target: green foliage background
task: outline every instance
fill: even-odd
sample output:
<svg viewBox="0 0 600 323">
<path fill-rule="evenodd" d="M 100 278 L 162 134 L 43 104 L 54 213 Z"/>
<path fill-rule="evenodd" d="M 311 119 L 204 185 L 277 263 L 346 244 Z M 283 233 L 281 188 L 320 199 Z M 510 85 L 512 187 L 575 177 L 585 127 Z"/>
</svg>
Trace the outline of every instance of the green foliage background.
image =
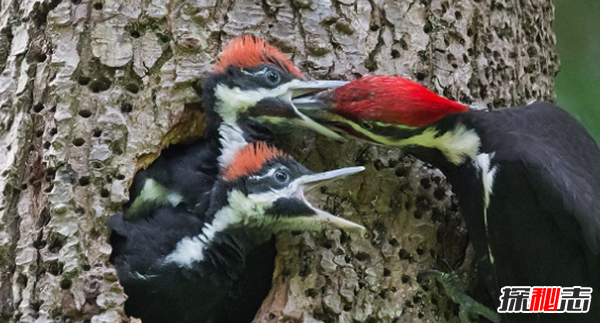
<svg viewBox="0 0 600 323">
<path fill-rule="evenodd" d="M 584 125 L 596 140 L 600 144 L 600 0 L 556 0 L 556 18 L 554 28 L 557 35 L 557 48 L 561 62 L 561 70 L 556 79 L 556 88 L 558 104 L 576 116 Z"/>
</svg>

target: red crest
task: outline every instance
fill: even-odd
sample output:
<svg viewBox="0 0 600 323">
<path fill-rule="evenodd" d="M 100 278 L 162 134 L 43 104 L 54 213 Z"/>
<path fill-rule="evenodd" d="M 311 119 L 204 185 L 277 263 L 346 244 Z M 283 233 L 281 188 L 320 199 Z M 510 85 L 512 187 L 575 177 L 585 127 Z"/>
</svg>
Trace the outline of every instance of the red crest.
<svg viewBox="0 0 600 323">
<path fill-rule="evenodd" d="M 352 120 L 375 120 L 393 124 L 400 124 L 415 127 L 421 127 L 431 124 L 452 113 L 467 112 L 469 108 L 459 103 L 440 96 L 419 84 L 404 78 L 389 76 L 373 76 L 363 77 L 335 90 L 334 92 L 335 112 Z"/>
<path fill-rule="evenodd" d="M 285 153 L 274 147 L 264 142 L 257 142 L 255 143 L 250 143 L 238 151 L 235 155 L 232 162 L 224 169 L 222 169 L 222 175 L 224 180 L 231 181 L 238 179 L 245 176 L 248 176 L 260 170 L 265 162 L 266 162 L 277 157 L 288 157 Z"/>
<path fill-rule="evenodd" d="M 299 72 L 286 55 L 281 52 L 280 50 L 261 39 L 250 35 L 241 35 L 230 41 L 223 49 L 223 51 L 218 58 L 218 62 L 215 66 L 213 71 L 216 73 L 223 73 L 230 66 L 239 68 L 248 67 L 256 67 L 265 64 L 275 65 L 285 71 L 294 75 L 299 78 L 303 78 L 303 75 Z"/>
</svg>

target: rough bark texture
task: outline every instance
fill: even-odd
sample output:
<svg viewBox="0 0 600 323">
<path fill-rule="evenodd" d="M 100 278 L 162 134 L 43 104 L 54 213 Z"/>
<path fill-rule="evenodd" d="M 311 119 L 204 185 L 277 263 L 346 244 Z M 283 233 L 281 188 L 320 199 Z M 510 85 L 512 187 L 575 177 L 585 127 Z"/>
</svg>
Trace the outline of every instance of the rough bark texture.
<svg viewBox="0 0 600 323">
<path fill-rule="evenodd" d="M 198 98 L 189 87 L 193 81 L 207 72 L 222 44 L 243 31 L 261 35 L 284 50 L 309 78 L 352 79 L 368 73 L 395 74 L 414 79 L 446 96 L 470 104 L 497 108 L 525 103 L 538 98 L 553 99 L 553 78 L 558 70 L 554 35 L 550 29 L 553 18 L 553 4 L 545 0 L 423 0 L 419 1 L 349 0 L 244 0 L 194 0 L 82 0 L 61 1 L 3 0 L 0 4 L 0 322 L 119 322 L 124 317 L 122 307 L 126 298 L 108 261 L 110 248 L 105 220 L 127 200 L 127 188 L 137 168 L 150 162 L 166 144 L 199 135 L 203 122 Z M 314 171 L 358 164 L 367 166 L 366 172 L 324 189 L 316 199 L 329 210 L 366 225 L 371 231 L 366 239 L 336 231 L 319 234 L 281 234 L 273 291 L 257 316 L 257 322 L 456 322 L 455 309 L 433 283 L 417 282 L 417 272 L 432 268 L 444 269 L 441 258 L 455 268 L 462 264 L 467 243 L 465 229 L 457 212 L 457 204 L 442 174 L 397 151 L 353 143 L 340 144 L 303 132 L 303 136 L 282 134 L 282 146 Z"/>
</svg>

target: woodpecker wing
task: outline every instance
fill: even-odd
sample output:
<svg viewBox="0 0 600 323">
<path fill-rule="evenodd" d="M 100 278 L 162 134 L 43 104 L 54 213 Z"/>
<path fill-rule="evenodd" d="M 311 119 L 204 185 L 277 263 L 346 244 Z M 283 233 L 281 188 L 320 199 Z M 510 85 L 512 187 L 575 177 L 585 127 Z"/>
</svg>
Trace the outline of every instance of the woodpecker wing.
<svg viewBox="0 0 600 323">
<path fill-rule="evenodd" d="M 175 206 L 180 205 L 198 215 L 202 215 L 208 206 L 210 195 L 206 193 L 211 191 L 218 174 L 218 168 L 217 159 L 220 147 L 218 141 L 209 138 L 192 145 L 174 145 L 162 151 L 160 156 L 148 168 L 137 173 L 130 188 L 130 200 L 124 207 L 125 219 L 137 218 L 152 214 L 157 209 L 163 206 Z"/>
<path fill-rule="evenodd" d="M 111 262 L 115 265 L 119 279 L 129 297 L 125 309 L 128 315 L 142 317 L 144 322 L 154 323 L 171 322 L 193 323 L 198 322 L 249 322 L 270 289 L 276 249 L 273 239 L 253 249 L 248 250 L 243 262 L 244 266 L 237 266 L 239 255 L 233 250 L 244 243 L 236 240 L 238 235 L 216 237 L 213 243 L 215 249 L 205 265 L 199 263 L 197 267 L 184 269 L 172 263 L 165 263 L 165 257 L 172 252 L 183 238 L 195 236 L 201 232 L 205 222 L 193 214 L 181 208 L 162 207 L 147 216 L 129 221 L 123 219 L 121 214 L 114 215 L 108 220 L 108 224 L 113 230 L 111 241 L 113 248 Z M 216 271 L 214 265 L 216 261 L 222 270 Z M 242 229 L 239 235 L 244 236 Z"/>
<path fill-rule="evenodd" d="M 111 261 L 118 269 L 122 266 L 132 273 L 128 278 L 123 274 L 124 279 L 140 277 L 150 273 L 151 269 L 156 267 L 170 251 L 174 249 L 178 242 L 185 236 L 193 236 L 202 231 L 203 221 L 194 215 L 182 209 L 163 207 L 144 217 L 129 221 L 124 219 L 122 214 L 112 215 L 106 224 L 112 229 L 111 242 L 114 250 L 111 256 Z"/>
<path fill-rule="evenodd" d="M 546 151 L 545 157 L 535 156 L 530 156 L 530 160 L 539 163 L 529 169 L 527 175 L 538 195 L 540 200 L 548 202 L 547 208 L 551 213 L 573 216 L 579 223 L 585 242 L 595 255 L 600 253 L 600 153 L 597 147 L 591 146 L 596 143 L 586 132 L 586 137 L 569 137 L 573 138 L 586 139 L 585 141 L 581 140 L 584 147 L 569 144 L 567 147 L 558 148 L 554 151 Z M 560 223 L 565 219 L 556 219 Z"/>
<path fill-rule="evenodd" d="M 585 243 L 595 255 L 600 253 L 600 151 L 597 145 L 581 124 L 565 111 L 550 103 L 536 102 L 526 107 L 510 109 L 494 112 L 495 117 L 485 118 L 489 125 L 480 125 L 478 129 L 495 129 L 496 134 L 489 133 L 483 136 L 484 140 L 483 145 L 489 147 L 502 147 L 497 152 L 497 157 L 509 162 L 518 162 L 524 164 L 522 168 L 537 196 L 539 201 L 543 203 L 548 213 L 553 215 L 556 221 L 566 234 L 572 234 L 574 238 L 582 236 Z M 498 127 L 492 124 L 505 124 L 504 135 L 497 135 Z M 577 232 L 577 227 L 572 220 L 573 216 L 582 231 Z M 502 120 L 497 116 L 504 115 Z M 502 165 L 498 171 L 502 172 Z"/>
</svg>

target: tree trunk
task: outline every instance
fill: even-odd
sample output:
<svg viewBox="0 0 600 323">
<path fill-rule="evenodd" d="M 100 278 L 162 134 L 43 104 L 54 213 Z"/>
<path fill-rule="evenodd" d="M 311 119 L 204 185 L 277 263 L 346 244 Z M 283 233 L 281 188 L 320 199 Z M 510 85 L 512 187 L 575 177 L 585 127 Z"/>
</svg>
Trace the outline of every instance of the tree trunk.
<svg viewBox="0 0 600 323">
<path fill-rule="evenodd" d="M 283 49 L 309 78 L 352 79 L 367 74 L 395 74 L 415 80 L 448 97 L 469 104 L 498 108 L 525 103 L 538 98 L 553 99 L 553 78 L 558 70 L 554 35 L 550 29 L 554 9 L 550 1 L 452 0 L 390 1 L 378 0 L 267 0 L 261 1 L 203 0 L 135 0 L 0 1 L 0 243 L 0 322 L 118 322 L 125 318 L 122 307 L 126 298 L 108 261 L 110 250 L 106 219 L 121 209 L 136 169 L 150 163 L 167 144 L 192 139 L 201 134 L 204 120 L 199 100 L 190 85 L 207 73 L 223 43 L 243 32 L 260 35 Z M 370 233 L 366 239 L 332 230 L 322 234 L 282 234 L 279 238 L 274 287 L 257 315 L 256 322 L 457 322 L 456 308 L 434 284 L 416 280 L 420 271 L 433 268 L 445 270 L 444 260 L 454 269 L 462 265 L 467 244 L 466 230 L 457 211 L 458 205 L 443 175 L 395 149 L 378 148 L 354 142 L 340 144 L 306 132 L 281 134 L 281 146 L 314 171 L 352 165 L 366 165 L 367 171 L 324 189 L 315 198 L 320 206 L 369 227 Z"/>
</svg>

